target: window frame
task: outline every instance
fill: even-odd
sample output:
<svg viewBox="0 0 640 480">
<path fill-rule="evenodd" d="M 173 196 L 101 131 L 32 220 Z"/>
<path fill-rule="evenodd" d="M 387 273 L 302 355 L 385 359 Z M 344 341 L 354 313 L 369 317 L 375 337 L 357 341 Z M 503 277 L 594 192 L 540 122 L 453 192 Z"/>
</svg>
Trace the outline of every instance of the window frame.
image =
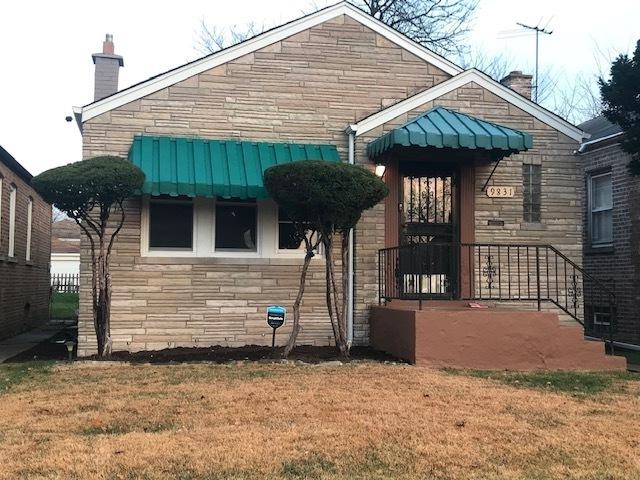
<svg viewBox="0 0 640 480">
<path fill-rule="evenodd" d="M 239 203 L 250 203 L 256 206 L 257 212 L 256 251 L 232 250 L 215 250 L 215 219 L 217 199 L 200 197 L 193 198 L 193 249 L 189 251 L 164 249 L 149 249 L 150 217 L 150 202 L 161 198 L 144 195 L 141 200 L 140 229 L 140 253 L 142 257 L 216 259 L 253 259 L 262 261 L 272 259 L 289 260 L 294 261 L 303 259 L 305 254 L 304 249 L 296 250 L 278 249 L 278 205 L 271 199 L 259 199 L 254 203 L 240 200 Z M 237 203 L 228 199 L 220 199 L 219 203 Z M 318 259 L 324 255 L 320 246 L 317 253 Z"/>
<path fill-rule="evenodd" d="M 533 224 L 542 224 L 542 165 L 534 163 L 522 163 L 522 180 L 523 188 L 522 192 L 523 200 L 522 202 L 523 214 L 522 218 L 524 223 Z M 540 193 L 539 191 L 540 200 L 537 204 L 533 202 L 534 186 L 539 186 Z M 539 185 L 537 185 L 532 180 L 534 176 L 534 170 L 539 168 Z M 528 176 L 530 180 L 528 186 L 525 182 L 525 169 L 529 169 Z M 529 211 L 526 206 L 531 206 L 531 217 L 527 217 Z M 527 204 L 527 190 L 529 190 L 530 200 Z M 533 213 L 537 213 L 538 220 L 533 219 Z M 537 206 L 537 212 L 533 212 L 533 206 Z"/>
<path fill-rule="evenodd" d="M 213 202 L 211 216 L 212 229 L 211 230 L 211 247 L 210 254 L 214 257 L 223 257 L 227 258 L 242 257 L 257 258 L 262 257 L 263 245 L 265 237 L 262 226 L 263 224 L 261 202 L 257 200 L 243 199 L 236 200 L 232 199 L 216 198 Z M 256 250 L 240 249 L 220 249 L 216 248 L 216 235 L 217 205 L 229 205 L 250 206 L 255 208 L 256 220 Z"/>
<path fill-rule="evenodd" d="M 31 261 L 31 245 L 32 239 L 33 217 L 33 198 L 28 196 L 27 211 L 27 223 L 26 242 L 25 259 L 27 262 Z"/>
<path fill-rule="evenodd" d="M 281 257 L 295 258 L 302 257 L 306 256 L 306 247 L 304 246 L 298 249 L 282 249 L 279 247 L 280 231 L 280 222 L 294 223 L 290 221 L 280 221 L 280 207 L 275 203 L 275 245 L 274 243 L 275 251 L 275 255 Z M 314 251 L 316 255 L 321 255 L 321 245 L 319 245 Z"/>
<path fill-rule="evenodd" d="M 8 249 L 7 254 L 9 258 L 15 258 L 15 245 L 16 223 L 16 219 L 17 197 L 18 190 L 16 185 L 12 183 L 9 189 L 9 230 Z"/>
<path fill-rule="evenodd" d="M 175 257 L 192 257 L 196 256 L 197 235 L 198 228 L 197 227 L 196 202 L 192 199 L 188 199 L 192 206 L 192 245 L 191 249 L 183 248 L 154 248 L 150 247 L 150 234 L 151 220 L 150 209 L 151 203 L 180 204 L 185 203 L 186 199 L 174 198 L 165 198 L 144 196 L 142 200 L 141 233 L 142 256 Z"/>
<path fill-rule="evenodd" d="M 588 243 L 589 247 L 593 249 L 608 248 L 612 247 L 614 242 L 613 221 L 614 200 L 613 197 L 613 177 L 611 169 L 607 168 L 588 172 L 587 177 L 587 227 Z M 606 209 L 601 209 L 595 212 L 592 206 L 593 204 L 593 183 L 594 179 L 600 178 L 610 176 L 611 191 L 610 189 L 611 201 L 611 207 Z M 611 239 L 607 242 L 594 243 L 593 236 L 593 214 L 595 213 L 606 212 L 607 211 L 611 213 L 610 219 L 611 223 Z"/>
</svg>

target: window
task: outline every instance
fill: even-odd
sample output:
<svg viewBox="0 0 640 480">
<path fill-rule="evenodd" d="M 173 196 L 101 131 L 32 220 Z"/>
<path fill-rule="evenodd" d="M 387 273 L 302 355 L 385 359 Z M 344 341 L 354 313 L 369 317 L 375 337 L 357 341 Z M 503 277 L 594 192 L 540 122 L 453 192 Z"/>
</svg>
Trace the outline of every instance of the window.
<svg viewBox="0 0 640 480">
<path fill-rule="evenodd" d="M 12 184 L 10 187 L 9 202 L 9 231 L 8 254 L 9 257 L 15 257 L 15 230 L 16 202 L 17 190 L 16 186 Z"/>
<path fill-rule="evenodd" d="M 296 250 L 305 248 L 303 235 L 296 231 L 293 223 L 288 217 L 283 210 L 279 208 L 278 211 L 278 250 Z"/>
<path fill-rule="evenodd" d="M 31 261 L 31 248 L 32 226 L 33 204 L 33 199 L 30 197 L 28 201 L 27 210 L 27 229 L 26 248 L 26 252 L 25 257 L 26 261 Z"/>
<path fill-rule="evenodd" d="M 181 199 L 151 199 L 149 206 L 149 250 L 193 250 L 193 204 L 191 200 Z"/>
<path fill-rule="evenodd" d="M 523 164 L 523 218 L 524 222 L 541 222 L 541 165 Z"/>
<path fill-rule="evenodd" d="M 593 174 L 589 176 L 588 187 L 588 194 L 589 230 L 590 242 L 593 247 L 611 246 L 613 239 L 613 228 L 612 213 L 613 209 L 612 190 L 611 172 L 597 174 Z"/>
<path fill-rule="evenodd" d="M 215 208 L 215 251 L 236 251 L 257 252 L 257 205 L 255 201 L 237 201 L 217 200 Z"/>
</svg>

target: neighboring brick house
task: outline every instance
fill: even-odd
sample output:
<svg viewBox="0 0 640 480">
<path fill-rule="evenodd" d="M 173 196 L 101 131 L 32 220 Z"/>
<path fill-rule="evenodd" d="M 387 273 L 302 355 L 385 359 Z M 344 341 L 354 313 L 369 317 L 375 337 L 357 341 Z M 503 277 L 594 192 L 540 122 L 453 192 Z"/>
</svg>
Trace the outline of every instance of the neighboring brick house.
<svg viewBox="0 0 640 480">
<path fill-rule="evenodd" d="M 579 150 L 579 158 L 584 169 L 585 193 L 584 235 L 583 242 L 585 270 L 593 276 L 607 281 L 615 290 L 617 306 L 615 314 L 615 340 L 640 346 L 640 177 L 631 175 L 628 169 L 630 155 L 623 151 L 620 144 L 623 136 L 621 129 L 603 116 L 599 116 L 580 125 L 583 130 L 591 134 L 589 141 L 583 143 Z M 587 290 L 585 299 L 589 324 L 595 330 L 605 328 L 610 318 L 608 309 L 590 296 Z"/>
<path fill-rule="evenodd" d="M 7 151 L 0 147 L 0 339 L 8 337 L 32 328 L 48 319 L 49 307 L 49 271 L 51 224 L 51 207 L 33 189 L 30 184 L 32 175 L 14 159 Z"/>
<path fill-rule="evenodd" d="M 81 230 L 74 220 L 68 218 L 53 222 L 52 226 L 51 245 L 51 275 L 78 275 L 80 266 L 80 252 Z"/>
<path fill-rule="evenodd" d="M 385 201 L 364 214 L 354 233 L 349 331 L 354 344 L 368 344 L 370 306 L 379 302 L 378 251 L 421 235 L 429 239 L 442 234 L 451 241 L 552 244 L 578 265 L 581 261 L 582 172 L 574 153 L 583 138 L 583 131 L 530 101 L 531 77 L 514 71 L 502 84 L 474 69 L 465 71 L 347 3 L 339 3 L 264 33 L 239 44 L 179 67 L 117 92 L 117 71 L 123 63 L 108 36 L 96 67 L 96 101 L 74 110 L 83 138 L 83 158 L 99 155 L 127 156 L 148 175 L 141 195 L 126 202 L 126 222 L 115 245 L 112 266 L 112 334 L 114 350 L 157 349 L 178 346 L 269 344 L 271 335 L 264 319 L 266 306 L 275 303 L 290 307 L 295 297 L 302 260 L 301 250 L 286 239 L 289 225 L 262 188 L 261 171 L 270 164 L 311 158 L 352 162 L 367 168 L 386 167 L 384 178 L 392 192 Z M 324 301 L 324 258 L 314 258 L 301 312 L 304 319 L 300 342 L 321 345 L 331 343 L 332 335 Z M 88 250 L 83 244 L 81 267 L 82 280 L 79 327 L 79 356 L 92 354 L 96 347 L 90 308 Z M 434 221 L 411 222 L 405 198 L 414 184 L 419 184 L 417 197 L 444 199 Z M 461 296 L 451 277 L 432 278 L 451 297 Z M 461 285 L 472 286 L 473 278 L 461 278 Z M 485 183 L 501 196 L 488 196 Z M 114 71 L 103 77 L 105 65 Z"/>
</svg>

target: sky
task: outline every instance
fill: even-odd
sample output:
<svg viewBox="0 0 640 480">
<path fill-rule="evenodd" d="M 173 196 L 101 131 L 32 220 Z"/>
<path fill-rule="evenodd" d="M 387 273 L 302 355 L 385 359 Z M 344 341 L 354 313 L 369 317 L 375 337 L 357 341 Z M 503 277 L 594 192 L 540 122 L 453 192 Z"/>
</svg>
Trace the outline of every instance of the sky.
<svg viewBox="0 0 640 480">
<path fill-rule="evenodd" d="M 0 20 L 0 144 L 34 175 L 51 168 L 81 159 L 81 137 L 75 122 L 66 122 L 65 117 L 72 114 L 72 107 L 90 103 L 93 93 L 93 66 L 91 54 L 100 51 L 105 33 L 113 33 L 116 52 L 124 57 L 124 67 L 120 71 L 120 89 L 201 56 L 195 46 L 201 21 L 222 27 L 245 24 L 250 21 L 270 27 L 289 21 L 313 10 L 310 0 L 182 0 L 178 3 L 142 0 L 70 0 L 62 2 L 23 0 L 19 2 L 5 2 Z M 547 25 L 554 34 L 540 38 L 540 69 L 550 71 L 567 83 L 578 74 L 595 75 L 599 71 L 593 54 L 596 48 L 612 58 L 619 53 L 631 53 L 640 35 L 640 3 L 636 0 L 608 0 L 604 9 L 602 3 L 589 0 L 480 0 L 467 43 L 490 56 L 504 55 L 514 68 L 532 74 L 534 62 L 534 36 L 503 37 L 517 28 L 516 22 Z M 335 1 L 315 0 L 316 5 L 331 4 Z"/>
</svg>

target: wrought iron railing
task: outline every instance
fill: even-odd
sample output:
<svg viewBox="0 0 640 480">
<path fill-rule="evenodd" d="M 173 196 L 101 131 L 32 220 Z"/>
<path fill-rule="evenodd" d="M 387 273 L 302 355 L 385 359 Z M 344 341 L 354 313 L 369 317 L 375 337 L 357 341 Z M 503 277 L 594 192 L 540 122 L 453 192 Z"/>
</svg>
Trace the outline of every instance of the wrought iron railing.
<svg viewBox="0 0 640 480">
<path fill-rule="evenodd" d="M 616 311 L 616 297 L 611 285 L 588 274 L 572 260 L 551 245 L 469 243 L 439 243 L 429 242 L 382 249 L 379 253 L 379 301 L 391 301 L 395 299 L 425 301 L 432 299 L 452 299 L 509 302 L 531 302 L 540 310 L 543 303 L 551 303 L 583 326 L 587 335 L 610 340 L 612 348 Z"/>
</svg>

